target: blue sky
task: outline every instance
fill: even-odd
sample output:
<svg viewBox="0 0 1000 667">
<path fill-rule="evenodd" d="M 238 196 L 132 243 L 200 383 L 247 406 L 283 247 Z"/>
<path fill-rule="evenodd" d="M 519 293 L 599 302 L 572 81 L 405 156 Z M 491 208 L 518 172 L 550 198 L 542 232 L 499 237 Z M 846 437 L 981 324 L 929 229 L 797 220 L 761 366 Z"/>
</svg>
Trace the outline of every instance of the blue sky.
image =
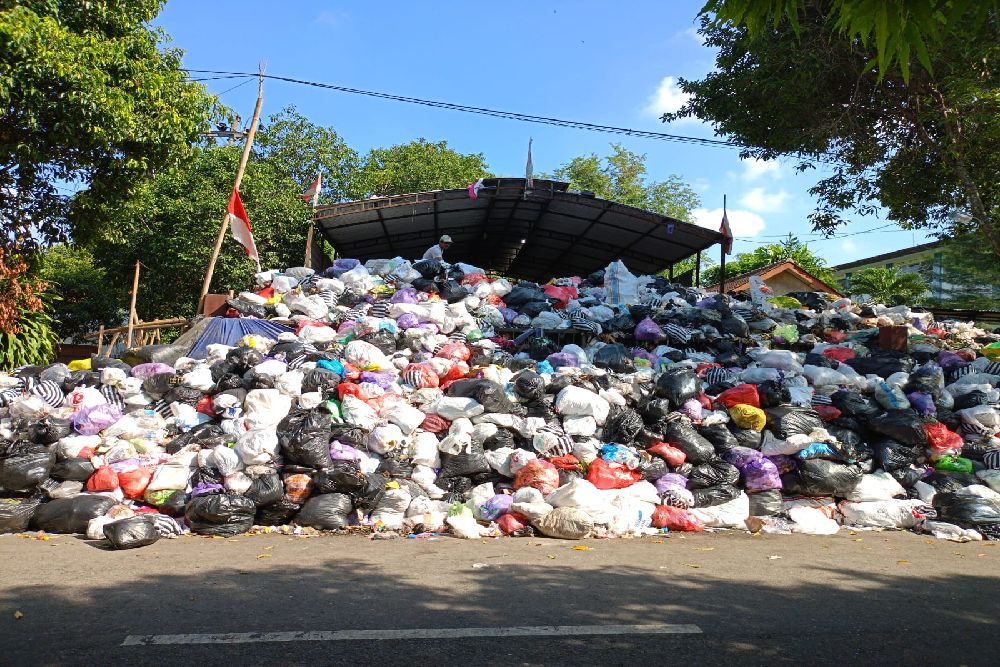
<svg viewBox="0 0 1000 667">
<path fill-rule="evenodd" d="M 632 1 L 550 0 L 499 5 L 442 0 L 426 3 L 385 0 L 378 2 L 293 2 L 169 0 L 157 21 L 185 51 L 184 66 L 195 69 L 251 71 L 264 59 L 270 74 L 435 100 L 608 125 L 712 138 L 711 128 L 692 119 L 664 126 L 657 117 L 681 103 L 676 77 L 698 77 L 713 69 L 713 54 L 695 33 L 695 16 L 704 0 Z M 892 229 L 823 241 L 812 235 L 807 218 L 816 203 L 806 190 L 818 179 L 817 170 L 797 175 L 789 163 L 741 162 L 737 150 L 617 136 L 479 116 L 270 81 L 265 84 L 264 116 L 292 103 L 315 123 L 332 126 L 359 152 L 421 138 L 446 141 L 459 152 L 483 152 L 494 173 L 523 176 L 528 138 L 532 137 L 535 172 L 551 171 L 577 154 L 607 154 L 610 141 L 646 155 L 651 180 L 677 173 L 695 188 L 703 202 L 696 221 L 717 229 L 725 193 L 738 254 L 793 231 L 832 265 L 929 241 L 924 234 Z M 257 88 L 252 82 L 228 91 L 240 81 L 208 81 L 209 90 L 249 119 Z M 884 219 L 858 218 L 838 233 L 842 235 L 885 226 Z"/>
</svg>

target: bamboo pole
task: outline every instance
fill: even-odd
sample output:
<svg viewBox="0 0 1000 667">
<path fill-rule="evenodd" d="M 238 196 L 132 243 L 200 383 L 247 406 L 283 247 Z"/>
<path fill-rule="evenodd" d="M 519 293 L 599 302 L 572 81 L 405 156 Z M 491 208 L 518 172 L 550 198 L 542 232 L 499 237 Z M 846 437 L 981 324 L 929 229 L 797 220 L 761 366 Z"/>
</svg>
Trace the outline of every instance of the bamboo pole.
<svg viewBox="0 0 1000 667">
<path fill-rule="evenodd" d="M 263 99 L 263 84 L 265 67 L 262 63 L 259 68 L 259 78 L 258 95 L 250 127 L 241 157 L 234 185 L 234 190 L 238 191 L 241 184 L 259 122 Z M 221 223 L 207 270 L 203 281 L 197 309 L 200 314 L 203 307 L 205 297 L 208 292 L 229 221 L 228 211 Z"/>
<path fill-rule="evenodd" d="M 319 172 L 317 180 L 317 187 L 312 199 L 310 223 L 308 228 L 307 235 L 303 267 L 307 268 L 311 268 L 312 260 L 311 256 L 315 225 L 313 218 L 318 204 L 320 192 L 322 185 L 322 172 Z"/>
<path fill-rule="evenodd" d="M 137 294 L 140 271 L 140 261 L 136 259 L 135 268 L 131 294 L 128 325 L 127 332 L 126 347 L 131 348 L 133 341 L 133 333 L 137 318 L 136 315 L 136 306 Z"/>
</svg>

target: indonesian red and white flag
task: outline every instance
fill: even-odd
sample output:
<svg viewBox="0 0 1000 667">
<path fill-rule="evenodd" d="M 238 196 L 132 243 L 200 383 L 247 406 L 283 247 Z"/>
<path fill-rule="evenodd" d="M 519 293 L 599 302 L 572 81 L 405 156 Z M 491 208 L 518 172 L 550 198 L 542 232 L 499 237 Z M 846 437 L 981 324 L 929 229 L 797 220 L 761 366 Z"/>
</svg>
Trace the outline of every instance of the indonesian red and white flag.
<svg viewBox="0 0 1000 667">
<path fill-rule="evenodd" d="M 484 179 L 480 178 L 475 182 L 471 184 L 467 187 L 470 199 L 478 199 L 478 194 L 483 185 Z"/>
<path fill-rule="evenodd" d="M 720 232 L 724 235 L 723 246 L 724 253 L 728 255 L 732 253 L 733 240 L 733 236 L 728 219 L 727 213 L 724 211 L 720 228 Z"/>
<path fill-rule="evenodd" d="M 309 187 L 306 191 L 302 193 L 301 198 L 307 203 L 311 203 L 315 205 L 316 201 L 321 189 L 322 183 L 322 173 L 318 173 L 316 179 Z"/>
<path fill-rule="evenodd" d="M 246 250 L 246 255 L 254 259 L 259 263 L 259 256 L 253 235 L 251 226 L 238 191 L 234 188 L 228 207 L 228 216 L 232 233 L 234 237 Z"/>
</svg>

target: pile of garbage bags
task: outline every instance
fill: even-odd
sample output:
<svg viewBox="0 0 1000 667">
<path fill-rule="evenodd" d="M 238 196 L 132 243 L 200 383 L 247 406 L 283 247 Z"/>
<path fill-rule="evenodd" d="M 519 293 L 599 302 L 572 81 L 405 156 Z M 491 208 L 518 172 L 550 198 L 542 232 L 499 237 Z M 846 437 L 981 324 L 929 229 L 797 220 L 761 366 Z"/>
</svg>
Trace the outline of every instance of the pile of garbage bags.
<svg viewBox="0 0 1000 667">
<path fill-rule="evenodd" d="M 291 327 L 275 339 L 249 334 L 234 345 L 207 344 L 204 358 L 190 357 L 191 343 L 143 348 L 121 359 L 98 358 L 17 370 L 0 378 L 0 532 L 82 533 L 118 548 L 134 548 L 186 533 L 231 537 L 264 526 L 425 534 L 449 533 L 464 538 L 537 535 L 571 539 L 727 528 L 778 533 L 832 534 L 844 526 L 913 530 L 958 541 L 1000 538 L 1000 344 L 997 336 L 965 323 L 935 323 L 930 314 L 805 293 L 764 300 L 705 293 L 655 276 L 635 277 L 618 261 L 591 276 L 557 279 L 544 286 L 489 276 L 474 266 L 396 260 L 338 260 L 321 275 L 302 267 L 260 273 L 255 288 L 230 300 L 228 317 L 266 318 Z"/>
</svg>

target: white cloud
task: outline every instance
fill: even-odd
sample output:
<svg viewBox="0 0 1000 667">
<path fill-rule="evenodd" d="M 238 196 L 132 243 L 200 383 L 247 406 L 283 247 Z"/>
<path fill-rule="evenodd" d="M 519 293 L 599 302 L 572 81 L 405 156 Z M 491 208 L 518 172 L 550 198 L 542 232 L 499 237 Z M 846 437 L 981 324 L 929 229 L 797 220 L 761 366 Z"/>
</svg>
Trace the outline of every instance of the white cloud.
<svg viewBox="0 0 1000 667">
<path fill-rule="evenodd" d="M 781 166 L 779 162 L 775 160 L 766 160 L 750 159 L 743 160 L 744 170 L 742 177 L 745 182 L 753 182 L 766 175 L 770 175 L 773 180 L 778 180 L 783 176 Z"/>
<path fill-rule="evenodd" d="M 736 209 L 728 209 L 727 214 L 734 237 L 747 237 L 759 235 L 765 229 L 765 222 L 760 216 L 753 212 Z M 723 213 L 723 208 L 709 210 L 702 208 L 692 210 L 692 216 L 696 225 L 717 231 L 720 227 Z"/>
<path fill-rule="evenodd" d="M 857 249 L 856 243 L 850 239 L 846 239 L 841 242 L 840 247 L 840 251 L 847 253 L 855 252 Z"/>
<path fill-rule="evenodd" d="M 313 21 L 314 24 L 318 24 L 325 25 L 329 27 L 339 27 L 345 23 L 350 18 L 346 11 L 339 10 L 322 10 Z"/>
<path fill-rule="evenodd" d="M 767 192 L 761 187 L 750 189 L 740 200 L 741 205 L 758 212 L 777 212 L 783 210 L 785 202 L 791 197 L 788 192 L 784 190 L 780 190 L 776 192 Z"/>
<path fill-rule="evenodd" d="M 658 118 L 665 113 L 677 111 L 691 97 L 678 87 L 676 79 L 672 76 L 666 76 L 661 81 L 656 91 L 650 98 L 645 109 L 645 113 Z"/>
</svg>

